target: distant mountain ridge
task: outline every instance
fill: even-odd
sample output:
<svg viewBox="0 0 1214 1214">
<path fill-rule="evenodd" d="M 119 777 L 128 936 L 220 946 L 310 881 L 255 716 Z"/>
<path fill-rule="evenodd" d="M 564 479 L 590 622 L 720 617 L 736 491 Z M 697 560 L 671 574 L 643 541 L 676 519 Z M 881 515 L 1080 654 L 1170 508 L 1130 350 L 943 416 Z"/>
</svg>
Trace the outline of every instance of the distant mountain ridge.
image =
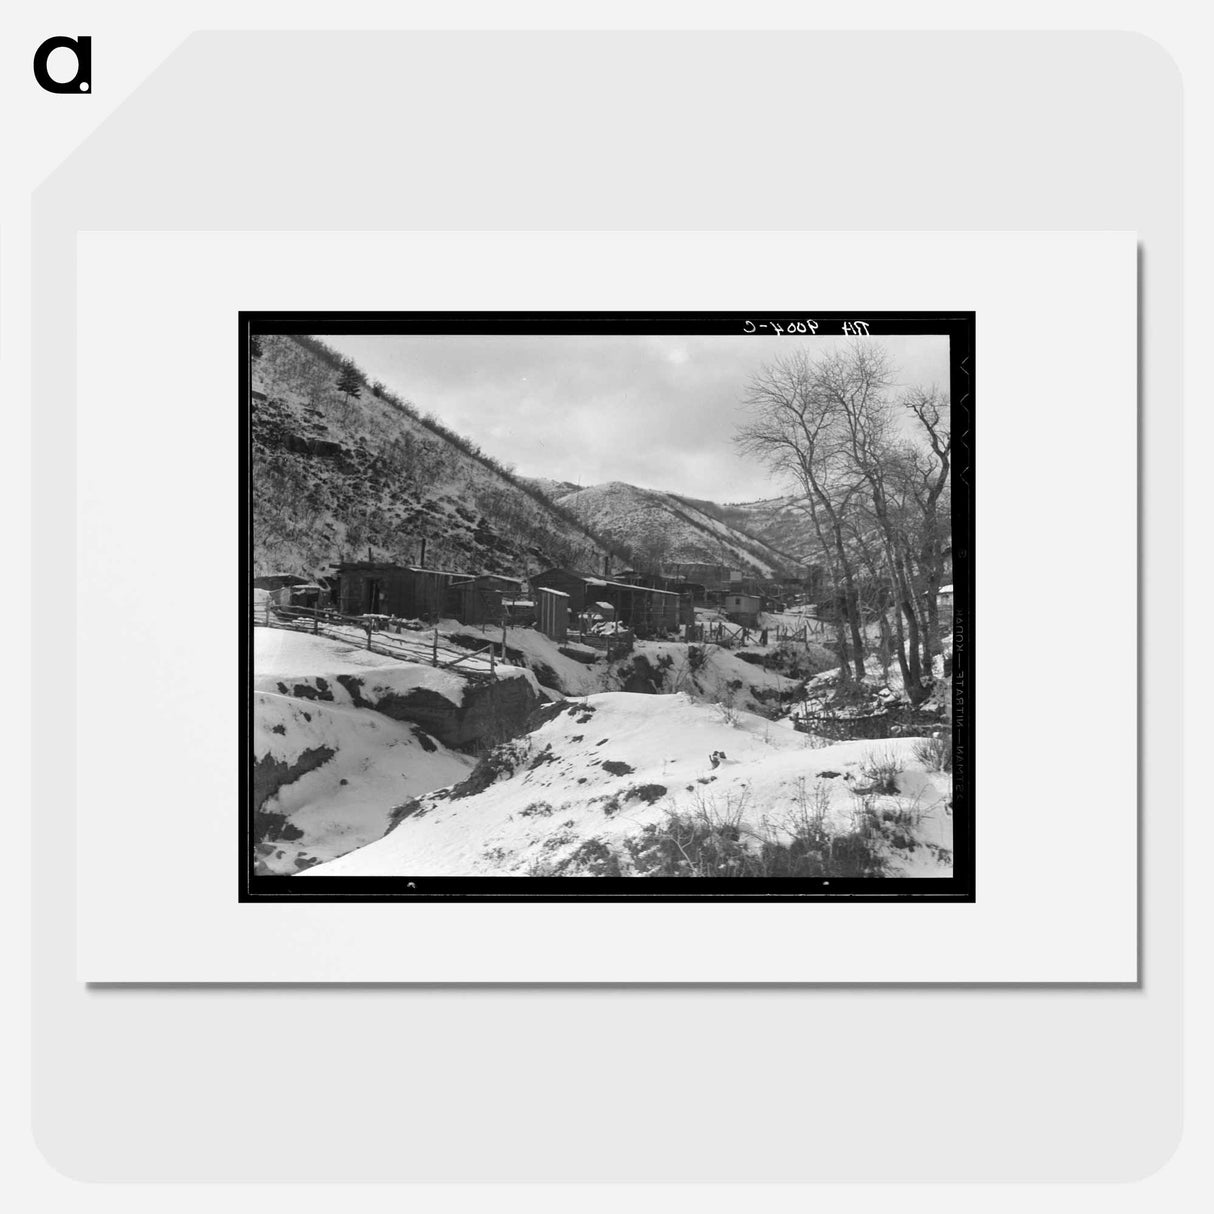
<svg viewBox="0 0 1214 1214">
<path fill-rule="evenodd" d="M 801 533 L 805 523 L 792 505 L 794 499 L 778 498 L 765 502 L 723 506 L 713 502 L 645 488 L 618 481 L 581 488 L 569 488 L 568 482 L 536 481 L 559 504 L 605 535 L 631 549 L 637 562 L 671 568 L 688 564 L 713 564 L 732 567 L 757 578 L 795 576 L 802 571 L 810 549 L 808 536 Z"/>
</svg>

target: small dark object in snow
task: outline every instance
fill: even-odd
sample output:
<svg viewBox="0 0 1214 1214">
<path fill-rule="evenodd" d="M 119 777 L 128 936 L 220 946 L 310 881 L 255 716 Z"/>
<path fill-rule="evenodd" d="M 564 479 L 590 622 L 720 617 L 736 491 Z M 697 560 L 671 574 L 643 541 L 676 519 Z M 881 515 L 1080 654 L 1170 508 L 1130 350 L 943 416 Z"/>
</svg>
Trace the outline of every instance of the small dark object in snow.
<svg viewBox="0 0 1214 1214">
<path fill-rule="evenodd" d="M 578 742 L 583 741 L 584 735 L 575 735 L 570 738 L 570 742 Z"/>
<path fill-rule="evenodd" d="M 818 773 L 819 778 L 828 779 L 838 778 L 842 773 L 835 771 L 823 771 Z"/>
<path fill-rule="evenodd" d="M 592 718 L 591 712 L 577 719 L 577 724 L 584 724 L 590 722 Z"/>
<path fill-rule="evenodd" d="M 286 731 L 285 725 L 280 723 L 271 727 L 271 732 L 276 734 L 285 735 Z"/>
<path fill-rule="evenodd" d="M 667 792 L 667 787 L 654 783 L 634 786 L 626 791 L 624 795 L 625 801 L 638 800 L 650 805 L 665 796 Z"/>
<path fill-rule="evenodd" d="M 343 786 L 348 785 L 348 779 L 344 778 L 340 778 L 339 784 Z"/>
<path fill-rule="evenodd" d="M 609 738 L 604 738 L 594 745 L 599 746 L 606 744 L 609 740 Z"/>
<path fill-rule="evenodd" d="M 626 763 L 620 761 L 610 760 L 602 764 L 603 769 L 613 775 L 620 776 L 634 772 L 634 768 Z"/>
<path fill-rule="evenodd" d="M 710 761 L 712 768 L 716 768 L 727 759 L 725 752 L 721 751 L 715 751 L 710 754 Z"/>
</svg>

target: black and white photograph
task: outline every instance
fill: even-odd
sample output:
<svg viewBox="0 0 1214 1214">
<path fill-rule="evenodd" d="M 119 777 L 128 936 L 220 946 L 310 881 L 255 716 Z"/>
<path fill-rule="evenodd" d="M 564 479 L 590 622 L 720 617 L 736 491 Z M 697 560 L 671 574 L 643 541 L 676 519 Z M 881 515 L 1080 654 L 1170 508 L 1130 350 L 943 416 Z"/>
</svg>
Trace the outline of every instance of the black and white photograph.
<svg viewBox="0 0 1214 1214">
<path fill-rule="evenodd" d="M 241 899 L 596 898 L 973 899 L 973 313 L 242 313 L 240 334 L 242 726 Z"/>
</svg>

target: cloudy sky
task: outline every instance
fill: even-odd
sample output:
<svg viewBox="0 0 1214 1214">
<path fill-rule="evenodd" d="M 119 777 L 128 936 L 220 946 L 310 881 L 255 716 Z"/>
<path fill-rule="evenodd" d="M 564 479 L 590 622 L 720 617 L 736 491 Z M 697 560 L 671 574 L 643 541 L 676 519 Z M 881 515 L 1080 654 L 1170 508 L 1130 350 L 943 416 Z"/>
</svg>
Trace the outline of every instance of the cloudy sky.
<svg viewBox="0 0 1214 1214">
<path fill-rule="evenodd" d="M 742 401 L 749 378 L 758 368 L 802 344 L 822 353 L 846 339 L 776 336 L 317 336 L 355 361 L 371 381 L 378 380 L 424 412 L 430 412 L 522 475 L 571 481 L 585 486 L 615 480 L 723 503 L 772 497 L 786 490 L 764 467 L 736 452 L 732 437 L 745 416 Z M 912 386 L 948 388 L 948 338 L 940 335 L 882 338 L 899 372 L 895 393 Z"/>
</svg>

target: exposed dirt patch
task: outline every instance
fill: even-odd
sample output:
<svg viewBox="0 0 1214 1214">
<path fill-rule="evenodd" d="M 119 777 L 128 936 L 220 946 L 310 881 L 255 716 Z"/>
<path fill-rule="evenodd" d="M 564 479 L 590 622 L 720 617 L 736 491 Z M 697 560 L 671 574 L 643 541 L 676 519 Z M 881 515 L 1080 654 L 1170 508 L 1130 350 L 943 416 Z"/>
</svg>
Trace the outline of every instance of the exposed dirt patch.
<svg viewBox="0 0 1214 1214">
<path fill-rule="evenodd" d="M 262 806 L 283 787 L 331 760 L 337 752 L 326 746 L 305 749 L 294 762 L 288 763 L 271 755 L 258 756 L 253 767 L 253 807 L 256 814 L 260 812 Z M 269 817 L 276 817 L 281 815 L 265 815 Z"/>
<path fill-rule="evenodd" d="M 651 783 L 631 787 L 624 794 L 624 800 L 629 801 L 640 801 L 647 804 L 651 804 L 667 795 L 667 788 L 659 784 Z"/>
<path fill-rule="evenodd" d="M 552 763 L 556 762 L 556 756 L 552 751 L 551 744 L 547 744 L 543 750 L 536 754 L 528 766 L 529 770 L 534 770 L 547 763 Z"/>
<path fill-rule="evenodd" d="M 392 832 L 402 821 L 411 816 L 421 816 L 429 811 L 421 800 L 413 798 L 390 811 L 389 818 L 389 825 L 385 831 L 385 835 Z"/>
<path fill-rule="evenodd" d="M 333 701 L 334 697 L 328 681 L 322 677 L 317 677 L 313 683 L 296 683 L 289 693 L 293 697 L 300 699 L 322 701 Z M 279 683 L 280 689 L 284 686 Z"/>
<path fill-rule="evenodd" d="M 449 795 L 452 800 L 462 799 L 480 793 L 500 779 L 508 777 L 514 773 L 522 757 L 522 753 L 512 746 L 498 746 L 481 757 L 467 778 L 452 789 Z"/>
<path fill-rule="evenodd" d="M 415 724 L 412 728 L 413 735 L 425 752 L 432 753 L 437 751 L 438 747 L 437 743 L 423 730 Z"/>
<path fill-rule="evenodd" d="M 344 674 L 336 676 L 337 682 L 347 691 L 355 707 L 375 707 L 372 703 L 364 699 L 361 693 L 364 685 L 361 679 L 352 675 Z"/>
<path fill-rule="evenodd" d="M 293 841 L 303 837 L 303 832 L 290 824 L 285 814 L 256 811 L 253 816 L 253 836 L 256 843 L 269 844 L 280 841 Z"/>
</svg>

